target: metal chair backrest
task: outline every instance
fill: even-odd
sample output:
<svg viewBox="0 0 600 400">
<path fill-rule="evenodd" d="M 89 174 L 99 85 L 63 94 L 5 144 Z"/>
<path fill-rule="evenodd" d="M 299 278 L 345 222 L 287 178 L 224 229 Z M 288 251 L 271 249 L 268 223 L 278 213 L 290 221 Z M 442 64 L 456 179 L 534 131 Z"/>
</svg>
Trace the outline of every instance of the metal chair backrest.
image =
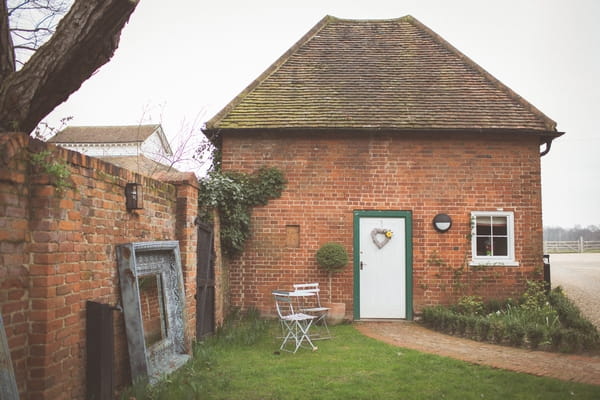
<svg viewBox="0 0 600 400">
<path fill-rule="evenodd" d="M 275 301 L 276 308 L 279 318 L 283 318 L 287 316 L 295 314 L 293 306 L 292 298 L 290 297 L 289 292 L 278 291 L 274 291 L 273 293 Z"/>
<path fill-rule="evenodd" d="M 314 293 L 316 297 L 316 305 L 319 307 L 323 307 L 321 306 L 320 297 L 320 292 L 319 283 L 305 283 L 303 284 L 294 284 L 293 286 L 295 291 L 302 291 L 310 293 Z"/>
</svg>

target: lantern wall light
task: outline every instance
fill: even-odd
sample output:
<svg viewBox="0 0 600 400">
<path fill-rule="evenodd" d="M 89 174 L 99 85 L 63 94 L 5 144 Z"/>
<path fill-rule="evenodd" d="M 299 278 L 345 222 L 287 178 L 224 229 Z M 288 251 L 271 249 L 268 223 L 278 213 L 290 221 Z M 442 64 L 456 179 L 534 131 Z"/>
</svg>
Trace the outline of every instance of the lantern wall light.
<svg viewBox="0 0 600 400">
<path fill-rule="evenodd" d="M 141 184 L 137 183 L 127 183 L 125 187 L 126 206 L 127 210 L 143 209 L 143 188 Z"/>
</svg>

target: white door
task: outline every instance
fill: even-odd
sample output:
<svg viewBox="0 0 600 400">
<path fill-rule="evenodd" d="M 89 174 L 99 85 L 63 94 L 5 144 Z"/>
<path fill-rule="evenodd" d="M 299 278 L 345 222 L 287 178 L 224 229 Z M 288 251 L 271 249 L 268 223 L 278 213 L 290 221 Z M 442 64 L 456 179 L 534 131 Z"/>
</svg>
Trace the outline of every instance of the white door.
<svg viewBox="0 0 600 400">
<path fill-rule="evenodd" d="M 359 289 L 360 318 L 394 318 L 401 319 L 406 318 L 406 255 L 405 218 L 383 217 L 359 217 Z"/>
</svg>

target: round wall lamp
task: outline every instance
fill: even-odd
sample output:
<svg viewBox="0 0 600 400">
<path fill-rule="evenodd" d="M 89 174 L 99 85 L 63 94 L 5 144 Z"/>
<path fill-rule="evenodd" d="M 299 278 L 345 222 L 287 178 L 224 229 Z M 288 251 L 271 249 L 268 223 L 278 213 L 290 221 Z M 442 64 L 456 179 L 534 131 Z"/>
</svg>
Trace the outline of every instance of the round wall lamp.
<svg viewBox="0 0 600 400">
<path fill-rule="evenodd" d="M 433 219 L 432 223 L 433 223 L 434 228 L 439 232 L 445 232 L 449 230 L 452 224 L 452 221 L 449 215 L 445 214 L 437 214 Z"/>
</svg>

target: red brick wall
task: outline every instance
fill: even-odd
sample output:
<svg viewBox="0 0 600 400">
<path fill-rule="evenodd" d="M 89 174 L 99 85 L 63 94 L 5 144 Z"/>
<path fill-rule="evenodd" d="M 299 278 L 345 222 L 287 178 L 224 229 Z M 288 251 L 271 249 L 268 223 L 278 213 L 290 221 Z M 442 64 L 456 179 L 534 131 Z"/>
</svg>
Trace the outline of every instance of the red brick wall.
<svg viewBox="0 0 600 400">
<path fill-rule="evenodd" d="M 196 230 L 193 223 L 197 207 L 197 185 L 191 176 L 172 184 L 140 176 L 102 161 L 33 140 L 22 134 L 1 134 L 0 140 L 0 303 L 21 399 L 83 399 L 85 395 L 85 301 L 90 300 L 114 305 L 121 301 L 115 247 L 120 243 L 165 240 L 179 240 L 188 307 L 188 340 L 192 340 L 195 329 Z M 72 187 L 60 192 L 51 184 L 53 178 L 29 163 L 29 154 L 45 149 L 52 151 L 52 160 L 66 163 L 71 174 L 68 181 Z M 121 386 L 130 382 L 126 338 L 122 314 L 114 313 L 116 385 Z M 144 189 L 144 209 L 129 213 L 125 208 L 124 185 L 133 181 L 141 182 Z"/>
<path fill-rule="evenodd" d="M 329 297 L 326 273 L 318 269 L 314 254 L 321 244 L 330 241 L 340 241 L 352 255 L 353 210 L 411 210 L 413 217 L 413 301 L 416 312 L 426 305 L 445 303 L 465 293 L 482 295 L 487 298 L 503 298 L 519 294 L 535 269 L 542 266 L 542 232 L 539 146 L 537 138 L 514 135 L 452 134 L 321 133 L 312 135 L 286 132 L 274 134 L 225 134 L 223 141 L 223 169 L 251 171 L 264 165 L 280 167 L 289 183 L 282 197 L 254 210 L 252 221 L 252 237 L 242 257 L 233 261 L 230 266 L 231 301 L 233 306 L 257 307 L 266 314 L 273 314 L 271 291 L 278 288 L 290 288 L 293 283 L 317 281 L 321 283 L 324 298 Z M 471 269 L 457 283 L 455 271 L 465 264 L 465 255 L 470 256 L 470 212 L 475 211 L 495 211 L 499 209 L 515 212 L 515 255 L 520 267 L 488 267 L 479 272 Z M 334 275 L 332 296 L 333 302 L 345 302 L 349 318 L 353 308 L 353 269 L 351 264 L 342 272 Z M 432 219 L 438 213 L 447 213 L 453 218 L 453 228 L 445 234 L 437 233 L 432 226 Z M 286 240 L 286 226 L 299 226 L 300 238 L 299 247 L 290 247 Z M 433 261 L 437 258 L 443 260 L 444 267 Z"/>
<path fill-rule="evenodd" d="M 161 323 L 164 319 L 161 309 L 161 304 L 158 289 L 159 291 L 158 281 L 156 275 L 145 279 L 143 278 L 139 285 L 139 289 L 140 307 L 141 311 L 145 342 L 147 347 L 163 339 L 163 323 Z"/>
</svg>

